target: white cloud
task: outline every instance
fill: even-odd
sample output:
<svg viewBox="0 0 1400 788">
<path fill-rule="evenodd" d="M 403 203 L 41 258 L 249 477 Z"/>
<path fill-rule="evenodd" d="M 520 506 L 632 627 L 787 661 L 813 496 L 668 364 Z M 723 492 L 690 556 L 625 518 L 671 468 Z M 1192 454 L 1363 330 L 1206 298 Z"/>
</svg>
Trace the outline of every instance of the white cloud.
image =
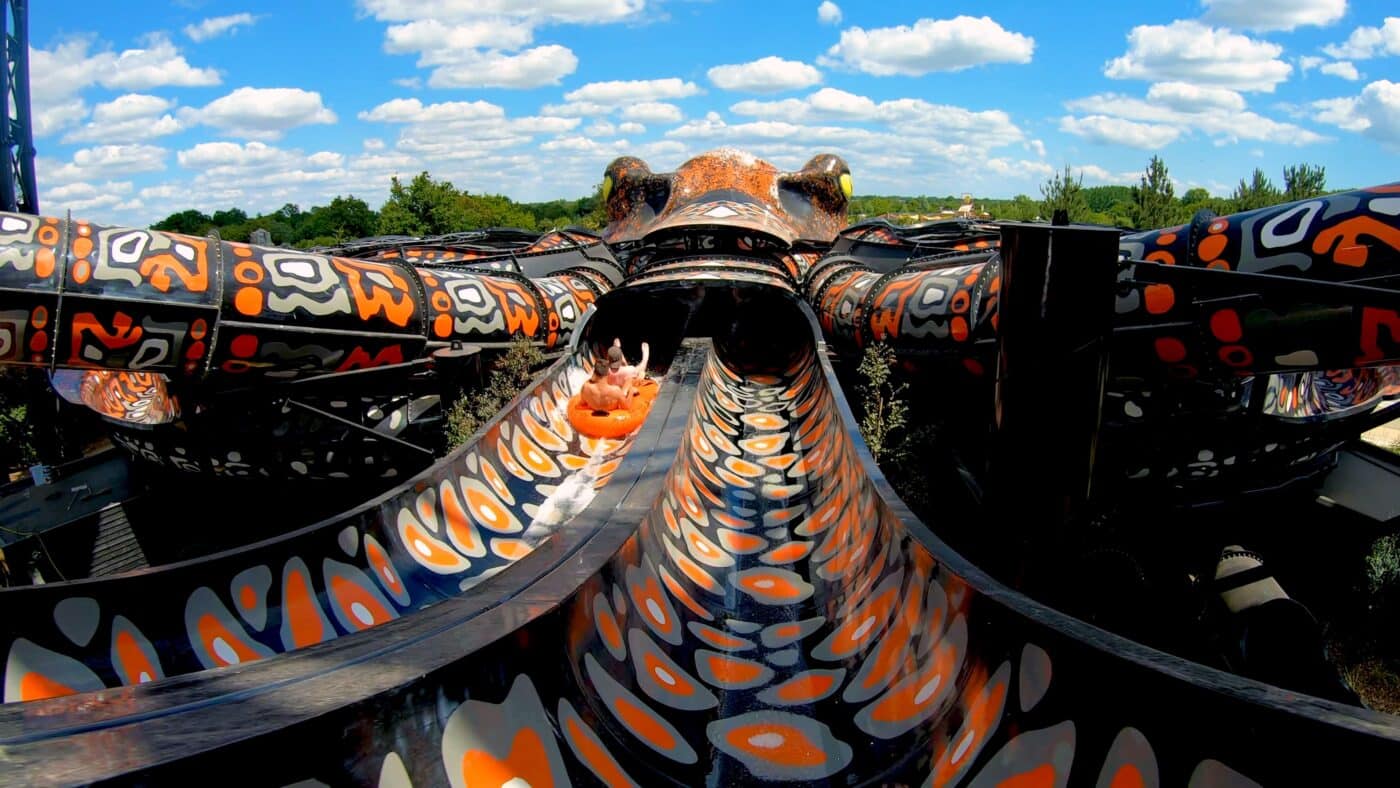
<svg viewBox="0 0 1400 788">
<path fill-rule="evenodd" d="M 640 123 L 631 121 L 618 124 L 617 128 L 618 133 L 636 135 L 644 134 L 647 127 Z"/>
<path fill-rule="evenodd" d="M 1400 55 L 1400 17 L 1387 17 L 1381 27 L 1362 26 L 1355 29 L 1344 43 L 1324 46 L 1323 51 L 1335 58 L 1341 59 L 1362 60 L 1381 55 Z"/>
<path fill-rule="evenodd" d="M 383 140 L 378 138 L 367 138 L 362 142 L 362 146 L 365 151 L 374 152 L 383 150 L 386 146 Z"/>
<path fill-rule="evenodd" d="M 167 111 L 173 108 L 173 102 L 163 98 L 146 94 L 126 94 L 111 101 L 99 104 L 93 109 L 91 122 L 63 137 L 63 142 L 138 142 L 178 132 L 185 128 L 185 124 Z"/>
<path fill-rule="evenodd" d="M 87 103 L 81 99 L 74 98 L 58 103 L 53 103 L 41 106 L 36 103 L 31 106 L 32 135 L 41 139 L 75 125 L 88 115 Z"/>
<path fill-rule="evenodd" d="M 601 115 L 605 115 L 613 111 L 615 107 L 592 102 L 570 102 L 559 105 L 546 105 L 541 108 L 541 114 L 564 117 L 585 117 Z"/>
<path fill-rule="evenodd" d="M 233 33 L 240 27 L 252 26 L 257 19 L 250 13 L 243 13 L 203 19 L 200 23 L 185 26 L 184 31 L 187 36 L 196 42 L 200 42 L 220 36 L 227 33 Z"/>
<path fill-rule="evenodd" d="M 1316 117 L 1318 121 L 1335 125 L 1345 130 L 1359 132 L 1376 140 L 1389 149 L 1400 151 L 1400 83 L 1383 80 L 1377 80 L 1367 85 L 1358 96 L 1315 101 L 1311 105 L 1319 111 Z"/>
<path fill-rule="evenodd" d="M 190 111 L 187 115 L 201 123 L 219 128 L 234 136 L 257 139 L 275 139 L 287 130 L 302 125 L 335 123 L 338 117 L 323 105 L 320 93 L 294 88 L 261 88 L 241 87 L 197 110 Z"/>
<path fill-rule="evenodd" d="M 1182 112 L 1194 113 L 1214 109 L 1235 112 L 1244 110 L 1247 104 L 1243 96 L 1237 92 L 1223 88 L 1207 87 L 1181 82 L 1163 82 L 1150 85 L 1147 94 L 1148 100 Z"/>
<path fill-rule="evenodd" d="M 419 123 L 464 121 L 505 118 L 505 110 L 500 106 L 481 100 L 470 102 L 443 102 L 425 106 L 418 98 L 400 98 L 385 102 L 369 110 L 358 113 L 357 117 L 363 121 L 397 123 Z"/>
<path fill-rule="evenodd" d="M 731 111 L 737 115 L 789 121 L 803 121 L 813 119 L 857 120 L 883 123 L 904 134 L 933 137 L 940 140 L 992 147 L 1023 141 L 1023 134 L 1006 112 L 1000 110 L 972 111 L 957 106 L 933 104 L 920 99 L 900 98 L 877 103 L 867 97 L 832 88 L 823 88 L 802 99 L 787 99 L 779 101 L 741 101 L 732 106 Z"/>
<path fill-rule="evenodd" d="M 1237 105 L 1227 92 L 1214 94 L 1215 105 L 1203 102 L 1194 105 L 1188 100 L 1189 90 L 1158 88 L 1158 95 L 1177 99 L 1175 107 L 1167 100 L 1149 100 L 1112 93 L 1099 94 L 1066 102 L 1066 107 L 1073 111 L 1159 125 L 1176 127 L 1183 135 L 1197 129 L 1211 137 L 1217 145 L 1242 140 L 1264 141 L 1282 144 L 1303 145 L 1326 141 L 1323 136 L 1293 124 L 1283 123 L 1242 108 L 1234 109 Z"/>
<path fill-rule="evenodd" d="M 215 69 L 202 69 L 191 66 L 167 38 L 159 34 L 154 34 L 148 38 L 147 48 L 141 49 L 128 49 L 112 58 L 110 64 L 102 66 L 96 79 L 103 87 L 134 90 L 141 90 L 161 86 L 173 86 L 192 87 L 217 85 L 221 82 Z"/>
<path fill-rule="evenodd" d="M 995 175 L 1002 177 L 1026 176 L 1043 177 L 1048 177 L 1054 172 L 1055 168 L 1043 162 L 1024 160 L 1013 161 L 1005 158 L 989 158 L 982 164 L 986 169 Z"/>
<path fill-rule="evenodd" d="M 618 135 L 618 130 L 615 124 L 605 120 L 598 120 L 585 129 L 584 133 L 591 137 L 610 137 Z"/>
<path fill-rule="evenodd" d="M 682 98 L 698 94 L 701 90 L 693 83 L 675 77 L 649 80 L 625 80 L 593 82 L 565 94 L 564 98 L 570 102 L 589 102 L 600 105 L 618 105 L 628 103 Z"/>
<path fill-rule="evenodd" d="M 1242 109 L 1228 109 L 1234 103 L 1224 94 L 1218 95 L 1216 106 L 1200 105 L 1192 109 L 1190 104 L 1171 106 L 1162 102 L 1109 93 L 1064 102 L 1071 111 L 1177 127 L 1183 134 L 1198 129 L 1219 144 L 1240 140 L 1254 140 L 1300 147 L 1326 140 L 1321 134 Z"/>
<path fill-rule="evenodd" d="M 1073 166 L 1072 170 L 1078 170 L 1079 174 L 1087 181 L 1108 184 L 1133 184 L 1139 181 L 1139 173 L 1129 172 L 1113 173 L 1100 166 L 1091 164 Z"/>
<path fill-rule="evenodd" d="M 1302 73 L 1306 73 L 1311 70 L 1317 68 L 1327 61 L 1325 58 L 1316 56 L 1301 56 L 1298 61 L 1299 68 Z"/>
<path fill-rule="evenodd" d="M 140 144 L 124 145 L 103 145 L 76 150 L 70 162 L 62 162 L 42 157 L 36 158 L 36 170 L 39 182 L 46 184 L 46 191 L 55 187 L 80 182 L 92 182 L 119 176 L 164 170 L 167 151 L 162 147 Z"/>
<path fill-rule="evenodd" d="M 1180 81 L 1239 90 L 1272 92 L 1277 84 L 1286 80 L 1293 67 L 1279 59 L 1282 46 L 1233 33 L 1226 29 L 1208 27 L 1192 20 L 1179 20 L 1167 25 L 1144 25 L 1133 28 L 1129 35 L 1129 51 L 1106 65 L 1104 73 L 1113 79 L 1139 79 L 1157 81 Z"/>
<path fill-rule="evenodd" d="M 662 102 L 641 102 L 625 106 L 621 112 L 621 116 L 626 120 L 636 121 L 646 123 L 677 123 L 683 118 L 683 114 L 679 107 L 673 104 Z"/>
<path fill-rule="evenodd" d="M 35 136 L 42 138 L 71 127 L 87 117 L 89 107 L 79 94 L 95 85 L 113 89 L 141 90 L 159 86 L 205 86 L 219 84 L 219 74 L 211 69 L 198 69 L 191 66 L 166 37 L 159 35 L 147 36 L 144 48 L 127 49 L 118 54 L 110 51 L 90 52 L 97 40 L 90 36 L 70 37 L 59 42 L 51 49 L 30 48 L 31 109 Z"/>
<path fill-rule="evenodd" d="M 1149 150 L 1159 149 L 1173 142 L 1182 134 L 1178 127 L 1160 124 L 1141 123 L 1100 115 L 1091 115 L 1083 118 L 1068 116 L 1061 119 L 1059 129 L 1097 143 L 1118 144 Z"/>
<path fill-rule="evenodd" d="M 48 189 L 44 192 L 45 210 L 49 213 L 62 213 L 70 211 L 78 214 L 113 209 L 122 204 L 124 195 L 132 193 L 133 185 L 130 181 L 115 182 L 108 181 L 100 184 L 85 182 L 75 182 Z"/>
<path fill-rule="evenodd" d="M 930 72 L 955 71 L 990 63 L 1030 63 L 1034 47 L 1033 38 L 1006 30 L 989 17 L 959 16 L 950 20 L 919 19 L 914 25 L 865 30 L 856 26 L 842 31 L 839 43 L 831 47 L 820 62 L 826 65 L 847 67 L 877 76 L 921 76 Z"/>
<path fill-rule="evenodd" d="M 569 48 L 558 45 L 547 45 L 528 49 L 512 56 L 492 51 L 480 54 L 466 61 L 442 66 L 434 70 L 427 83 L 431 88 L 467 88 L 490 87 L 523 89 L 559 84 L 562 78 L 576 71 L 578 59 Z"/>
<path fill-rule="evenodd" d="M 1323 73 L 1335 76 L 1350 81 L 1356 81 L 1360 79 L 1360 75 L 1354 64 L 1348 61 L 1338 61 L 1321 66 L 1320 71 Z"/>
<path fill-rule="evenodd" d="M 527 4 L 515 0 L 360 0 L 358 5 L 378 19 L 386 21 L 405 21 L 424 18 L 436 18 L 452 22 L 464 21 L 484 17 L 513 17 L 533 19 L 539 22 L 593 24 L 623 21 L 640 13 L 645 8 L 646 0 L 533 0 Z"/>
<path fill-rule="evenodd" d="M 818 7 L 817 12 L 818 20 L 823 24 L 834 25 L 839 24 L 842 20 L 842 12 L 838 5 L 830 0 L 824 0 Z"/>
<path fill-rule="evenodd" d="M 1046 156 L 1046 148 L 1042 140 L 1036 139 L 1031 139 L 1026 144 L 1027 149 L 1033 151 L 1038 157 L 1043 158 Z"/>
<path fill-rule="evenodd" d="M 645 9 L 645 0 L 537 0 L 525 4 L 511 0 L 358 0 L 359 8 L 380 21 L 393 22 L 385 31 L 384 50 L 392 54 L 418 54 L 418 67 L 434 67 L 426 83 L 435 88 L 473 88 L 486 87 L 524 89 L 556 84 L 577 69 L 578 59 L 569 48 L 556 44 L 523 49 L 534 41 L 535 28 L 549 24 L 599 24 L 624 21 L 637 16 Z"/>
<path fill-rule="evenodd" d="M 821 73 L 811 65 L 797 61 L 788 61 L 773 55 L 749 63 L 717 66 L 708 70 L 707 75 L 710 81 L 721 89 L 762 93 L 783 91 L 804 88 L 821 82 Z"/>
<path fill-rule="evenodd" d="M 1206 9 L 1205 18 L 1232 27 L 1262 31 L 1284 30 L 1289 31 L 1301 26 L 1326 26 L 1339 20 L 1346 14 L 1348 0 L 1274 0 L 1264 3 L 1254 0 L 1201 0 Z"/>
<path fill-rule="evenodd" d="M 384 50 L 392 54 L 422 53 L 419 65 L 436 65 L 449 61 L 463 51 L 480 48 L 514 50 L 529 45 L 533 40 L 533 25 L 527 22 L 502 19 L 478 19 L 456 24 L 447 24 L 435 18 L 424 18 L 404 24 L 390 26 L 386 31 Z"/>
<path fill-rule="evenodd" d="M 421 77 L 409 77 L 405 78 L 397 78 L 392 80 L 393 84 L 407 89 L 416 90 L 421 89 L 422 85 L 422 81 Z"/>
</svg>

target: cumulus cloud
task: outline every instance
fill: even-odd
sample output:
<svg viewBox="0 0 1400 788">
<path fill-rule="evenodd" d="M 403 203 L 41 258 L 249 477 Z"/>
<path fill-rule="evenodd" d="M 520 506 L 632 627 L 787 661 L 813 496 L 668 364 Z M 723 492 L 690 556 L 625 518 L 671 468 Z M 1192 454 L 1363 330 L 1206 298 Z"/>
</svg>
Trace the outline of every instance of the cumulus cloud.
<svg viewBox="0 0 1400 788">
<path fill-rule="evenodd" d="M 1123 185 L 1137 183 L 1139 179 L 1140 173 L 1128 172 L 1113 173 L 1098 165 L 1090 164 L 1072 166 L 1072 171 L 1077 171 L 1086 181 L 1107 184 L 1118 184 Z"/>
<path fill-rule="evenodd" d="M 824 0 L 818 7 L 817 12 L 818 20 L 823 24 L 834 25 L 839 24 L 842 20 L 842 12 L 838 5 L 828 0 Z"/>
<path fill-rule="evenodd" d="M 1346 14 L 1348 0 L 1274 0 L 1264 4 L 1256 0 L 1201 0 L 1206 9 L 1205 19 L 1231 27 L 1262 31 L 1290 31 L 1301 26 L 1326 26 L 1339 20 Z"/>
<path fill-rule="evenodd" d="M 1360 75 L 1354 64 L 1348 61 L 1338 61 L 1326 64 L 1320 67 L 1320 72 L 1335 76 L 1350 81 L 1356 81 L 1360 79 Z"/>
<path fill-rule="evenodd" d="M 681 109 L 676 105 L 664 102 L 642 102 L 625 106 L 621 112 L 621 116 L 627 120 L 645 123 L 655 123 L 662 124 L 679 122 L 683 117 Z"/>
<path fill-rule="evenodd" d="M 842 31 L 839 42 L 830 48 L 819 62 L 825 65 L 848 68 L 879 76 L 901 75 L 920 76 L 932 72 L 958 71 L 990 63 L 1029 63 L 1034 49 L 1034 39 L 1005 29 L 989 17 L 959 16 L 949 20 L 920 19 L 912 26 L 904 25 L 866 30 L 856 26 Z"/>
<path fill-rule="evenodd" d="M 693 83 L 675 77 L 649 80 L 624 80 L 592 82 L 565 94 L 564 98 L 570 102 L 582 102 L 608 106 L 630 103 L 682 98 L 698 94 L 701 90 Z"/>
<path fill-rule="evenodd" d="M 558 45 L 546 45 L 525 50 L 517 54 L 508 55 L 492 51 L 482 53 L 467 61 L 439 67 L 433 71 L 427 83 L 431 88 L 467 88 L 490 87 L 523 89 L 559 84 L 562 78 L 576 71 L 578 59 L 569 48 Z"/>
<path fill-rule="evenodd" d="M 1223 88 L 1207 87 L 1181 82 L 1154 83 L 1148 90 L 1147 99 L 1179 111 L 1191 113 L 1214 109 L 1235 112 L 1244 110 L 1246 106 L 1245 99 L 1240 93 Z"/>
<path fill-rule="evenodd" d="M 256 22 L 256 18 L 250 13 L 245 12 L 236 14 L 203 19 L 200 23 L 185 26 L 183 30 L 188 37 L 197 42 L 201 42 L 227 34 L 235 32 L 237 28 L 251 26 Z"/>
<path fill-rule="evenodd" d="M 449 122 L 505 118 L 505 110 L 500 106 L 480 100 L 471 102 L 444 102 L 425 106 L 418 98 L 400 98 L 385 102 L 369 110 L 358 113 L 357 117 L 361 120 L 374 122 L 407 123 Z"/>
<path fill-rule="evenodd" d="M 819 83 L 822 78 L 820 71 L 810 65 L 797 61 L 788 61 L 773 55 L 749 63 L 717 66 L 708 70 L 707 75 L 710 81 L 721 89 L 761 93 L 776 92 L 804 88 Z"/>
<path fill-rule="evenodd" d="M 501 0 L 359 0 L 359 8 L 380 21 L 391 22 L 385 31 L 384 50 L 392 54 L 418 54 L 417 66 L 434 68 L 426 81 L 429 86 L 439 88 L 473 88 L 484 87 L 524 89 L 556 84 L 577 69 L 578 59 L 569 48 L 556 44 L 528 48 L 539 26 L 551 24 L 597 24 L 624 21 L 643 12 L 646 0 L 542 0 L 525 4 Z"/>
<path fill-rule="evenodd" d="M 1400 55 L 1400 17 L 1387 17 L 1381 27 L 1362 26 L 1355 29 L 1344 43 L 1324 46 L 1322 50 L 1332 57 L 1340 59 L 1363 60 L 1382 55 Z"/>
<path fill-rule="evenodd" d="M 731 111 L 737 115 L 794 122 L 810 120 L 857 120 L 884 123 L 897 132 L 965 143 L 981 143 L 987 146 L 1000 146 L 1023 140 L 1023 134 L 1006 112 L 1000 110 L 974 111 L 951 105 L 934 104 L 920 99 L 905 98 L 876 102 L 867 97 L 832 88 L 823 88 L 801 99 L 787 99 L 780 101 L 743 101 L 732 106 Z"/>
<path fill-rule="evenodd" d="M 91 122 L 65 135 L 62 139 L 63 143 L 78 142 L 139 142 L 179 132 L 185 128 L 185 124 L 169 111 L 175 106 L 172 101 L 157 96 L 145 94 L 126 94 L 108 102 L 97 104 L 92 113 Z"/>
<path fill-rule="evenodd" d="M 1123 145 L 1148 150 L 1158 149 L 1172 143 L 1182 134 L 1178 127 L 1161 124 L 1140 123 L 1102 115 L 1091 115 L 1080 118 L 1069 116 L 1062 118 L 1059 126 L 1062 131 L 1082 137 L 1092 142 Z"/>
<path fill-rule="evenodd" d="M 1299 68 L 1301 72 L 1306 73 L 1311 70 L 1317 68 L 1326 62 L 1326 58 L 1315 56 L 1301 56 L 1298 61 Z"/>
<path fill-rule="evenodd" d="M 454 22 L 486 17 L 512 17 L 533 19 L 539 22 L 590 24 L 617 22 L 636 16 L 645 8 L 646 0 L 534 0 L 529 3 L 521 3 L 516 0 L 392 0 L 360 0 L 359 6 L 378 19 L 388 21 L 405 21 L 427 17 L 433 17 Z"/>
<path fill-rule="evenodd" d="M 289 129 L 303 125 L 336 123 L 336 114 L 324 106 L 320 93 L 296 88 L 263 88 L 241 87 L 197 110 L 188 111 L 187 116 L 203 124 L 218 128 L 234 136 L 256 139 L 275 139 Z"/>
<path fill-rule="evenodd" d="M 219 84 L 220 79 L 217 71 L 192 67 L 165 35 L 151 35 L 146 38 L 143 47 L 130 49 L 117 53 L 110 51 L 91 51 L 98 43 L 91 35 L 66 38 L 49 49 L 31 48 L 30 57 L 31 108 L 35 136 L 42 138 L 76 125 L 88 115 L 88 106 L 79 94 L 95 85 L 118 90 L 142 90 L 163 86 L 199 87 Z"/>
<path fill-rule="evenodd" d="M 1389 149 L 1400 151 L 1400 83 L 1383 80 L 1376 80 L 1367 85 L 1358 96 L 1312 101 L 1312 107 L 1317 111 L 1316 120 L 1336 126 L 1348 131 L 1360 132 L 1376 140 Z"/>
<path fill-rule="evenodd" d="M 42 157 L 36 158 L 36 170 L 39 180 L 46 185 L 46 189 L 78 182 L 93 182 L 125 175 L 160 171 L 165 169 L 166 149 L 156 146 L 141 144 L 103 145 L 76 150 L 70 162 L 62 162 Z"/>
<path fill-rule="evenodd" d="M 1280 59 L 1282 47 L 1219 28 L 1212 28 L 1192 20 L 1179 20 L 1167 25 L 1145 25 L 1134 27 L 1128 36 L 1129 48 L 1127 53 L 1109 62 L 1103 71 L 1109 78 L 1160 81 L 1179 81 L 1239 90 L 1271 92 L 1290 75 L 1292 66 Z"/>
<path fill-rule="evenodd" d="M 1067 109 L 1089 115 L 1175 128 L 1179 136 L 1195 131 L 1202 132 L 1219 145 L 1244 139 L 1294 145 L 1305 145 L 1325 141 L 1322 135 L 1296 125 L 1277 121 L 1245 109 L 1243 98 L 1229 91 L 1176 83 L 1160 83 L 1150 88 L 1147 100 L 1113 93 L 1099 94 L 1066 102 Z M 1105 141 L 1117 127 L 1098 122 L 1086 127 L 1078 125 L 1067 119 L 1087 137 Z M 1129 127 L 1122 127 L 1131 145 L 1143 139 L 1142 135 L 1134 134 Z"/>
</svg>

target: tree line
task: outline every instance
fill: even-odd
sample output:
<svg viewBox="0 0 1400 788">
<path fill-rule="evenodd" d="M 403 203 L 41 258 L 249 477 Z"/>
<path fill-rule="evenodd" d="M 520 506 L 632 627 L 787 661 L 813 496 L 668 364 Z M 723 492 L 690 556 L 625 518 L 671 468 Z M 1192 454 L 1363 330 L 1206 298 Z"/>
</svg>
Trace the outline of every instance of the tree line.
<svg viewBox="0 0 1400 788">
<path fill-rule="evenodd" d="M 267 230 L 274 245 L 301 248 L 336 245 L 350 240 L 379 235 L 429 236 L 482 228 L 508 227 L 539 231 L 574 225 L 600 230 L 606 221 L 599 187 L 590 197 L 535 203 L 517 203 L 503 195 L 472 194 L 422 172 L 405 183 L 397 177 L 392 178 L 389 199 L 376 211 L 355 195 L 335 197 L 329 204 L 304 210 L 291 202 L 272 212 L 252 216 L 237 207 L 206 214 L 193 208 L 177 212 L 151 225 L 152 229 L 194 235 L 206 235 L 215 230 L 223 240 L 249 242 L 255 229 Z"/>
<path fill-rule="evenodd" d="M 154 229 L 196 235 L 217 231 L 222 239 L 247 242 L 255 229 L 267 229 L 274 245 L 302 248 L 333 245 L 373 235 L 425 236 L 492 227 L 510 227 L 540 231 L 573 225 L 599 230 L 607 221 L 600 186 L 589 197 L 520 204 L 503 195 L 472 194 L 423 172 L 406 182 L 392 178 L 389 198 L 377 211 L 355 196 L 336 196 L 329 204 L 304 210 L 291 202 L 272 212 L 253 216 L 236 207 L 207 214 L 193 209 L 177 212 L 152 225 Z M 1023 193 L 1009 199 L 977 199 L 975 204 L 994 218 L 1021 221 L 1050 220 L 1059 209 L 1066 212 L 1070 221 L 1144 230 L 1184 223 L 1203 208 L 1221 215 L 1327 194 L 1325 168 L 1305 163 L 1284 168 L 1281 188 L 1258 168 L 1227 197 L 1215 197 L 1203 188 L 1191 188 L 1177 198 L 1165 162 L 1154 154 L 1135 186 L 1115 185 L 1084 187 L 1082 173 L 1076 178 L 1068 166 L 1041 184 L 1039 201 Z M 928 218 L 956 208 L 963 200 L 955 195 L 916 197 L 861 195 L 850 199 L 850 221 L 879 216 Z"/>
</svg>

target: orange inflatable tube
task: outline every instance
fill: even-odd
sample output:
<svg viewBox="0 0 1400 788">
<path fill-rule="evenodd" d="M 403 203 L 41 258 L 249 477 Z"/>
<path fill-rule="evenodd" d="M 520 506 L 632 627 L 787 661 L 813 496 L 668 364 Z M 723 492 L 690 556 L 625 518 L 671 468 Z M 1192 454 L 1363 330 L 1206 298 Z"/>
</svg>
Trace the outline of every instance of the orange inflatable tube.
<svg viewBox="0 0 1400 788">
<path fill-rule="evenodd" d="M 569 400 L 568 416 L 571 425 L 582 434 L 597 438 L 622 438 L 633 432 L 642 425 L 659 388 L 659 384 L 655 380 L 647 379 L 638 383 L 630 398 L 626 408 L 607 410 L 595 410 L 583 402 L 581 395 L 576 395 Z"/>
</svg>

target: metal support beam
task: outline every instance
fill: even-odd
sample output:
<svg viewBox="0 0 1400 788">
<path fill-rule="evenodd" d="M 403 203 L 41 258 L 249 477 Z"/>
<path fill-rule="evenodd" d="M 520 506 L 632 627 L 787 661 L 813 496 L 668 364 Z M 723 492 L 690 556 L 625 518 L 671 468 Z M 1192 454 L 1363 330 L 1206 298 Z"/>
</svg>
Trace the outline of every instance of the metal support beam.
<svg viewBox="0 0 1400 788">
<path fill-rule="evenodd" d="M 0 210 L 37 214 L 39 209 L 34 165 L 35 153 L 32 130 L 29 82 L 27 18 L 27 0 L 0 0 L 4 5 L 5 34 L 0 39 L 0 46 L 3 50 L 4 68 L 0 70 L 0 96 L 5 97 L 6 119 L 0 126 L 0 148 L 4 153 L 7 172 L 0 179 Z"/>
<path fill-rule="evenodd" d="M 1088 501 L 1092 483 L 1115 302 L 1118 231 L 1102 228 L 1015 223 L 1002 226 L 1002 296 L 999 313 L 994 445 L 989 492 L 1006 517 L 1002 522 L 1017 524 L 1029 555 L 1058 542 L 1064 524 Z"/>
</svg>

